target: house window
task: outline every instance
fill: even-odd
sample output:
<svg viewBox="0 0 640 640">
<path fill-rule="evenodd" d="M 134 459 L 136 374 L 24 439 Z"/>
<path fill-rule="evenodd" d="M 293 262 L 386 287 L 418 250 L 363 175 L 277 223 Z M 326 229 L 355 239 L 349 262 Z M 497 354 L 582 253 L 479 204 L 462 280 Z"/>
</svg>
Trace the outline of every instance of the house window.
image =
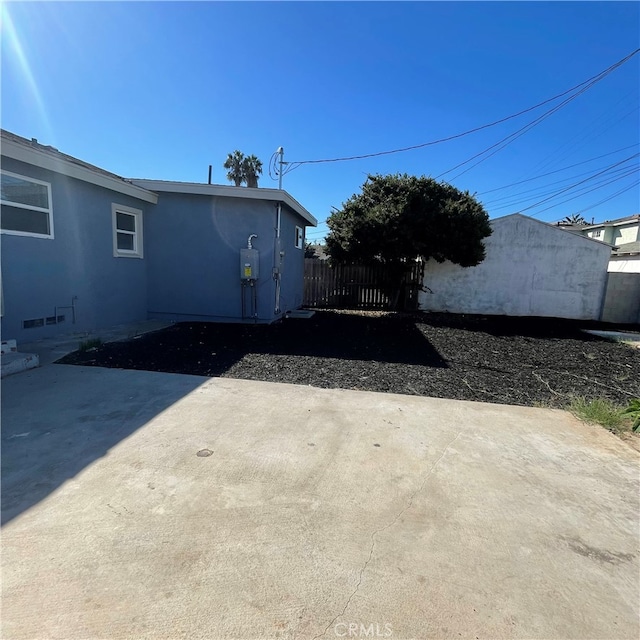
<svg viewBox="0 0 640 640">
<path fill-rule="evenodd" d="M 113 243 L 114 257 L 124 257 L 143 258 L 142 222 L 142 211 L 137 209 L 121 205 L 113 204 L 112 207 L 113 229 Z"/>
<path fill-rule="evenodd" d="M 0 200 L 1 208 L 0 227 L 3 233 L 46 238 L 53 238 L 53 228 L 51 198 L 51 184 L 42 181 L 8 172 L 2 171 L 0 175 Z"/>
<path fill-rule="evenodd" d="M 593 231 L 592 236 L 594 238 L 598 238 L 601 236 L 602 230 L 600 229 L 598 229 Z"/>
<path fill-rule="evenodd" d="M 304 233 L 302 228 L 297 226 L 295 228 L 295 247 L 299 249 L 303 249 L 304 237 Z"/>
</svg>

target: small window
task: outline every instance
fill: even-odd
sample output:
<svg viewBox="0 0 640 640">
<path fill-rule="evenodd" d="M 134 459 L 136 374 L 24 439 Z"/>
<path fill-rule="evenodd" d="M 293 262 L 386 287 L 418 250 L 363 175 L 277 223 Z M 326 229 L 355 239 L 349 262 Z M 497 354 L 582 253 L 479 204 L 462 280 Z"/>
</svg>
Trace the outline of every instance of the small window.
<svg viewBox="0 0 640 640">
<path fill-rule="evenodd" d="M 23 320 L 23 328 L 25 329 L 43 327 L 45 323 L 45 319 L 43 318 L 39 318 L 37 319 Z"/>
<path fill-rule="evenodd" d="M 142 231 L 142 211 L 128 207 L 114 204 L 112 205 L 113 225 L 113 235 L 114 257 L 126 257 L 143 258 Z"/>
<path fill-rule="evenodd" d="M 299 249 L 303 249 L 304 239 L 304 232 L 302 228 L 297 226 L 295 228 L 295 247 Z"/>
<path fill-rule="evenodd" d="M 51 201 L 51 184 L 9 172 L 1 171 L 0 176 L 0 198 L 1 210 L 0 227 L 3 233 L 47 238 L 53 238 L 52 210 Z"/>
<path fill-rule="evenodd" d="M 598 229 L 593 231 L 592 236 L 594 238 L 598 238 L 601 236 L 602 230 L 600 229 Z"/>
</svg>

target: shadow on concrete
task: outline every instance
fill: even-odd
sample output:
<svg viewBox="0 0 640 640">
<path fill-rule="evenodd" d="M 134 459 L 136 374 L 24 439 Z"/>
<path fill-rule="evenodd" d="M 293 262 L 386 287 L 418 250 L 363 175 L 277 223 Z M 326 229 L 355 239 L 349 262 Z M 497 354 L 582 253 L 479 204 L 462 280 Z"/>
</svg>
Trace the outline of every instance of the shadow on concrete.
<svg viewBox="0 0 640 640">
<path fill-rule="evenodd" d="M 447 364 L 423 333 L 416 326 L 415 317 L 405 314 L 387 314 L 376 317 L 323 311 L 308 319 L 290 319 L 271 325 L 197 323 L 180 323 L 166 329 L 148 334 L 126 342 L 106 344 L 95 350 L 83 353 L 76 352 L 60 360 L 60 363 L 148 370 L 211 376 L 222 376 L 248 354 L 291 356 L 416 365 L 446 369 Z"/>
<path fill-rule="evenodd" d="M 138 372 L 56 366 L 52 365 L 3 379 L 2 400 L 2 453 L 1 457 L 2 501 L 2 521 L 3 525 L 40 501 L 101 457 L 109 455 L 110 449 L 202 384 L 204 379 L 194 376 L 170 376 L 154 373 L 143 375 Z"/>
</svg>

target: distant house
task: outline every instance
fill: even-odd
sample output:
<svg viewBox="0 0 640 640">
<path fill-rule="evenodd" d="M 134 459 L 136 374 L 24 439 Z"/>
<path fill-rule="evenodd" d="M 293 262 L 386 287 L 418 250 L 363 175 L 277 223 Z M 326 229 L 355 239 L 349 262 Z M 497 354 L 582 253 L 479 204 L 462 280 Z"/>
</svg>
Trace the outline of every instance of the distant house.
<svg viewBox="0 0 640 640">
<path fill-rule="evenodd" d="M 326 245 L 317 243 L 313 244 L 313 243 L 308 246 L 314 253 L 314 259 L 325 261 L 329 259 L 329 257 L 326 252 Z"/>
<path fill-rule="evenodd" d="M 622 244 L 614 248 L 609 262 L 608 269 L 609 273 L 636 273 L 640 274 L 640 239 L 638 241 Z"/>
<path fill-rule="evenodd" d="M 520 316 L 541 316 L 593 320 L 600 320 L 607 282 L 607 269 L 611 248 L 608 244 L 575 234 L 520 214 L 514 214 L 491 221 L 492 235 L 485 240 L 486 259 L 476 267 L 464 268 L 449 262 L 439 263 L 430 259 L 425 268 L 424 285 L 425 291 L 419 295 L 419 308 L 426 311 L 442 311 L 458 313 Z"/>
<path fill-rule="evenodd" d="M 613 251 L 608 264 L 608 275 L 607 292 L 603 311 L 602 320 L 611 322 L 634 323 L 640 324 L 640 241 L 618 245 Z"/>
<path fill-rule="evenodd" d="M 567 229 L 593 239 L 599 240 L 617 247 L 621 245 L 640 241 L 640 214 L 637 214 L 595 224 L 567 225 L 563 227 Z"/>
<path fill-rule="evenodd" d="M 115 325 L 155 318 L 185 320 L 270 323 L 302 305 L 305 226 L 316 226 L 316 219 L 284 190 L 126 179 L 31 140 L 1 131 L 1 253 L 2 337 L 28 341 L 70 332 L 86 332 Z"/>
</svg>

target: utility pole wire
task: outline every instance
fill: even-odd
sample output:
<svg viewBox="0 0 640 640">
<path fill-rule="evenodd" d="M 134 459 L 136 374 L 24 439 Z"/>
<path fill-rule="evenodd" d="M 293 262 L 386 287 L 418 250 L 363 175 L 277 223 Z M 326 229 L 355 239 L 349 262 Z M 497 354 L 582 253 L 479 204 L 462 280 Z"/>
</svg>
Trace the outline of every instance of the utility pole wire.
<svg viewBox="0 0 640 640">
<path fill-rule="evenodd" d="M 628 169 L 616 176 L 610 175 L 595 183 L 594 186 L 588 185 L 583 185 L 568 198 L 549 206 L 533 215 L 536 216 L 545 211 L 580 197 L 588 193 L 599 190 L 608 185 L 617 182 L 631 176 L 637 176 L 637 169 Z M 516 202 L 509 204 L 491 208 L 492 212 L 507 208 L 513 209 L 521 202 L 526 202 L 526 200 Z M 550 199 L 553 199 L 560 196 L 562 192 L 555 192 Z M 569 191 L 573 191 L 572 187 Z"/>
<path fill-rule="evenodd" d="M 554 194 L 529 206 L 519 210 L 519 214 L 530 209 L 535 208 L 540 205 L 575 187 L 596 177 L 632 159 L 636 158 L 639 154 L 635 154 L 619 162 L 612 165 L 606 169 L 595 174 L 558 191 Z"/>
<path fill-rule="evenodd" d="M 476 194 L 479 196 L 498 191 L 522 184 L 527 182 L 534 181 L 543 177 L 567 170 L 602 158 L 638 146 L 638 144 L 636 143 L 599 156 L 558 169 L 533 177 L 522 180 L 489 190 Z"/>
<path fill-rule="evenodd" d="M 506 203 L 497 208 L 515 205 L 537 197 L 542 197 L 556 192 L 560 187 L 558 186 L 581 177 L 593 175 L 593 170 L 591 171 L 583 172 L 549 183 L 519 192 L 493 199 L 482 203 L 486 207 L 495 205 L 506 201 Z M 606 167 L 600 167 L 595 171 L 599 171 L 601 168 L 608 169 L 606 176 L 608 177 L 621 174 L 627 171 L 637 171 L 637 169 L 622 166 L 612 170 Z"/>
<path fill-rule="evenodd" d="M 435 178 L 437 179 L 461 167 L 491 150 L 496 149 L 470 166 L 450 179 L 452 181 L 463 175 L 500 151 L 517 139 L 558 111 L 584 93 L 614 70 L 613 68 L 609 68 L 590 81 L 578 91 L 544 113 L 526 125 L 480 152 L 440 174 Z"/>
<path fill-rule="evenodd" d="M 513 119 L 547 104 L 567 95 L 586 85 L 591 86 L 622 65 L 637 54 L 640 50 L 640 48 L 635 50 L 616 63 L 612 65 L 603 71 L 565 91 L 528 108 L 514 114 L 464 132 L 436 140 L 406 147 L 387 151 L 358 155 L 328 159 L 308 160 L 290 162 L 290 170 L 306 164 L 315 164 L 355 160 L 394 154 L 431 146 L 460 138 L 497 125 Z"/>
</svg>

